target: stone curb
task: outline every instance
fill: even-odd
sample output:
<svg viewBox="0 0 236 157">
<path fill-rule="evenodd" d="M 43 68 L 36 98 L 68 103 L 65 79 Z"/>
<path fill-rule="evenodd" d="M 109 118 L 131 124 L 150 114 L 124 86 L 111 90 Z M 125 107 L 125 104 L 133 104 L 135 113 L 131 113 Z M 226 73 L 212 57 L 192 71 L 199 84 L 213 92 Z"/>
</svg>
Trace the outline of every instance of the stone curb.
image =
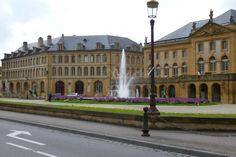
<svg viewBox="0 0 236 157">
<path fill-rule="evenodd" d="M 161 149 L 159 150 L 174 152 L 183 154 L 196 156 L 203 157 L 227 157 L 227 155 L 221 154 L 216 153 L 208 151 L 204 151 L 196 149 L 187 148 L 174 146 L 163 144 L 157 144 L 149 142 L 137 140 L 135 139 L 128 139 L 126 138 L 100 134 L 93 132 L 78 130 L 76 130 L 72 128 L 65 128 L 61 126 L 51 125 L 53 124 L 47 124 L 35 122 L 31 122 L 24 120 L 15 119 L 5 118 L 0 117 L 0 119 L 8 121 L 15 122 L 28 125 L 41 127 L 44 128 L 48 129 L 52 129 L 60 131 L 72 133 L 97 138 L 108 140 L 125 143 L 139 146 L 151 148 L 156 149 Z"/>
</svg>

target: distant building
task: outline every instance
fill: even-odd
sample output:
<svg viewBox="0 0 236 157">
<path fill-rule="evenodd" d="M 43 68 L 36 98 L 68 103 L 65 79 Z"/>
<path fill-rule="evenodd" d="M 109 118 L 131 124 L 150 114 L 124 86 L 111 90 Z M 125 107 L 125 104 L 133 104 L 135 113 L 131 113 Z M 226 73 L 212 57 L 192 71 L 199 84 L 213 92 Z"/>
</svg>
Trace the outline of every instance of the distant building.
<svg viewBox="0 0 236 157">
<path fill-rule="evenodd" d="M 207 98 L 209 101 L 227 103 L 236 103 L 236 10 L 230 10 L 215 18 L 213 18 L 213 11 L 211 10 L 209 19 L 199 21 L 191 22 L 155 42 L 155 73 L 157 93 L 158 97 L 163 97 L 166 95 L 169 97 L 187 97 L 196 98 L 194 97 Z M 147 80 L 150 67 L 150 46 L 148 43 L 144 49 L 144 76 Z M 148 95 L 149 85 L 142 91 Z"/>
<path fill-rule="evenodd" d="M 47 94 L 69 95 L 75 93 L 85 96 L 107 96 L 111 94 L 111 91 L 116 89 L 116 81 L 119 71 L 119 65 L 122 49 L 125 49 L 128 65 L 127 70 L 129 74 L 143 77 L 143 46 L 127 38 L 107 35 L 89 36 L 63 36 L 53 39 L 50 35 L 45 42 L 42 37 L 38 38 L 38 42 L 29 44 L 27 42 L 23 42 L 23 46 L 10 54 L 5 54 L 4 59 L 2 59 L 2 78 L 3 92 L 5 96 L 24 98 L 47 98 Z"/>
</svg>

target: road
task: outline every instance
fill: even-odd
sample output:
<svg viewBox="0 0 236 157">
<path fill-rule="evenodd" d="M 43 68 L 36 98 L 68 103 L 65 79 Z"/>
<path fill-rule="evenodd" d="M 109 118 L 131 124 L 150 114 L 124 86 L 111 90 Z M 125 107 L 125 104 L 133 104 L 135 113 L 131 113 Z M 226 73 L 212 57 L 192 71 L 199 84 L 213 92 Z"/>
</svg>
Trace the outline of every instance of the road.
<svg viewBox="0 0 236 157">
<path fill-rule="evenodd" d="M 65 132 L 49 129 L 18 123 L 2 120 L 0 120 L 0 137 L 1 141 L 0 144 L 0 148 L 1 156 L 8 157 L 72 157 L 121 157 L 141 157 L 145 156 L 152 157 L 190 157 L 192 156 L 169 152 L 138 146 L 117 142 L 91 137 Z"/>
</svg>

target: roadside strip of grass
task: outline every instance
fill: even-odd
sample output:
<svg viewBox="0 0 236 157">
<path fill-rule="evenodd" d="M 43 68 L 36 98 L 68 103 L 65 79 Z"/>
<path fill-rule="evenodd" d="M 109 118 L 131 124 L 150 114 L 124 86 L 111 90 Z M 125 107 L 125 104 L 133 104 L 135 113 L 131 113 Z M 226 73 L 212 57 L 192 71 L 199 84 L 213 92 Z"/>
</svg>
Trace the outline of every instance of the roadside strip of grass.
<svg viewBox="0 0 236 157">
<path fill-rule="evenodd" d="M 59 105 L 55 104 L 57 105 L 48 104 L 44 105 L 28 103 L 18 102 L 14 102 L 0 101 L 0 106 L 1 104 L 1 103 L 10 104 L 15 105 L 13 104 L 22 105 L 33 105 L 38 106 L 51 107 L 61 109 L 77 109 L 89 111 L 99 111 L 117 113 L 124 113 L 129 114 L 142 115 L 144 111 L 140 110 L 123 109 L 117 108 L 107 108 L 99 107 L 99 104 L 98 107 L 82 106 L 67 105 L 63 105 L 62 103 Z M 225 118 L 236 118 L 236 114 L 219 114 L 201 113 L 184 113 L 166 112 L 161 112 L 161 116 L 170 116 L 189 117 L 200 117 Z"/>
</svg>

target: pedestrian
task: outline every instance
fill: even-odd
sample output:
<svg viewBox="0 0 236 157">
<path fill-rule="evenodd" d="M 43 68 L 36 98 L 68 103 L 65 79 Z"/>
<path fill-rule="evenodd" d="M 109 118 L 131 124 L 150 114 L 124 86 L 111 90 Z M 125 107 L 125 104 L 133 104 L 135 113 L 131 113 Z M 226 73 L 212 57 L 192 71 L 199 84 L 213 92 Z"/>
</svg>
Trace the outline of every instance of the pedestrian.
<svg viewBox="0 0 236 157">
<path fill-rule="evenodd" d="M 52 94 L 50 92 L 48 95 L 48 101 L 51 102 L 52 96 Z"/>
</svg>

